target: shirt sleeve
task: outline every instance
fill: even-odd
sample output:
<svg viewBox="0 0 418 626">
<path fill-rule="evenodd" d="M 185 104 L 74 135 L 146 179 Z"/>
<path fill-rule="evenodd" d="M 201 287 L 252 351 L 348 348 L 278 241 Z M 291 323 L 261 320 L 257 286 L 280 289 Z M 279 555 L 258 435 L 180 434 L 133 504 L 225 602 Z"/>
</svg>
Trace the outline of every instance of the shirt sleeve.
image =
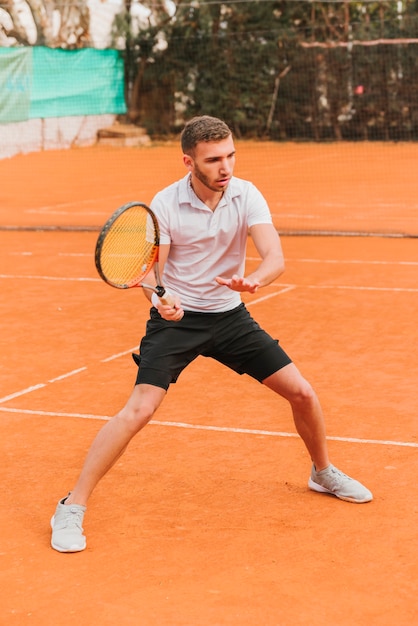
<svg viewBox="0 0 418 626">
<path fill-rule="evenodd" d="M 257 224 L 272 224 L 272 218 L 270 210 L 266 200 L 260 191 L 251 183 L 249 184 L 247 196 L 248 216 L 248 228 Z"/>
<path fill-rule="evenodd" d="M 160 244 L 171 244 L 169 217 L 169 199 L 164 197 L 164 191 L 159 192 L 153 199 L 150 206 L 151 209 L 154 213 L 157 219 L 159 227 Z"/>
</svg>

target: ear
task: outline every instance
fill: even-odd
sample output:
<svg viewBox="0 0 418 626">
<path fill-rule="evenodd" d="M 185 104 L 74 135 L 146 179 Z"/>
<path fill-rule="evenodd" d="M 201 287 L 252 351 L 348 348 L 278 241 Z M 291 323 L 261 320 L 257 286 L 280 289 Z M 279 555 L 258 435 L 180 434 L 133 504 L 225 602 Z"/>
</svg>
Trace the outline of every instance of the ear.
<svg viewBox="0 0 418 626">
<path fill-rule="evenodd" d="M 187 169 L 191 170 L 193 165 L 193 159 L 188 155 L 184 154 L 183 157 L 183 162 Z"/>
</svg>

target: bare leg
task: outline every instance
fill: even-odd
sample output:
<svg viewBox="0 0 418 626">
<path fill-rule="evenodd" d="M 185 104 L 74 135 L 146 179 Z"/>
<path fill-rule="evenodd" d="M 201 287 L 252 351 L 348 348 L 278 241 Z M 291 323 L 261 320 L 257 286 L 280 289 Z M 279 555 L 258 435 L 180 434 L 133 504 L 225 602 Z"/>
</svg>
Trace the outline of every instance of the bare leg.
<svg viewBox="0 0 418 626">
<path fill-rule="evenodd" d="M 328 453 L 323 413 L 318 399 L 310 384 L 302 377 L 296 366 L 292 363 L 281 369 L 263 381 L 263 384 L 288 400 L 291 406 L 296 428 L 304 443 L 318 472 L 330 464 Z"/>
<path fill-rule="evenodd" d="M 146 425 L 164 398 L 166 393 L 164 389 L 149 385 L 136 385 L 124 408 L 103 426 L 92 443 L 76 485 L 64 504 L 73 504 L 86 505 L 89 497 L 99 481 L 110 469 L 123 453 L 134 435 Z"/>
</svg>

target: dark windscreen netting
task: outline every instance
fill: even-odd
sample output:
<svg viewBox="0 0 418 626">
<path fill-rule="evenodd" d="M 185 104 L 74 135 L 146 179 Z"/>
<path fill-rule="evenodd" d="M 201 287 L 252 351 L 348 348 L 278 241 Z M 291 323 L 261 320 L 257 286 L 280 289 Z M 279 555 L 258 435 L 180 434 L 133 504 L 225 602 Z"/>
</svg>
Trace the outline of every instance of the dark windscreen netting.
<svg viewBox="0 0 418 626">
<path fill-rule="evenodd" d="M 275 2 L 267 0 L 259 2 L 198 2 L 178 5 L 174 18 L 126 38 L 126 53 L 130 117 L 144 124 L 151 133 L 165 134 L 177 129 L 185 118 L 204 112 L 226 119 L 240 138 L 256 137 L 277 140 L 416 140 L 418 136 L 418 19 L 413 3 Z"/>
</svg>

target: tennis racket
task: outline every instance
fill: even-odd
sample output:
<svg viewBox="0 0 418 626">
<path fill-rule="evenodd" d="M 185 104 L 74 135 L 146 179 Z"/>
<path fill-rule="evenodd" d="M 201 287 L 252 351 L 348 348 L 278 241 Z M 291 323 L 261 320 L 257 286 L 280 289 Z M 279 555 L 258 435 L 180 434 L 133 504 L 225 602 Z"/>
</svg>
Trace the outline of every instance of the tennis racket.
<svg viewBox="0 0 418 626">
<path fill-rule="evenodd" d="M 97 240 L 95 252 L 95 264 L 100 277 L 108 284 L 116 288 L 123 289 L 138 287 L 144 287 L 151 290 L 157 294 L 163 304 L 174 306 L 174 299 L 168 295 L 161 282 L 158 263 L 159 247 L 159 228 L 157 219 L 151 209 L 141 202 L 130 202 L 121 207 L 112 214 L 103 227 Z M 155 287 L 142 282 L 153 268 L 156 281 Z"/>
</svg>

